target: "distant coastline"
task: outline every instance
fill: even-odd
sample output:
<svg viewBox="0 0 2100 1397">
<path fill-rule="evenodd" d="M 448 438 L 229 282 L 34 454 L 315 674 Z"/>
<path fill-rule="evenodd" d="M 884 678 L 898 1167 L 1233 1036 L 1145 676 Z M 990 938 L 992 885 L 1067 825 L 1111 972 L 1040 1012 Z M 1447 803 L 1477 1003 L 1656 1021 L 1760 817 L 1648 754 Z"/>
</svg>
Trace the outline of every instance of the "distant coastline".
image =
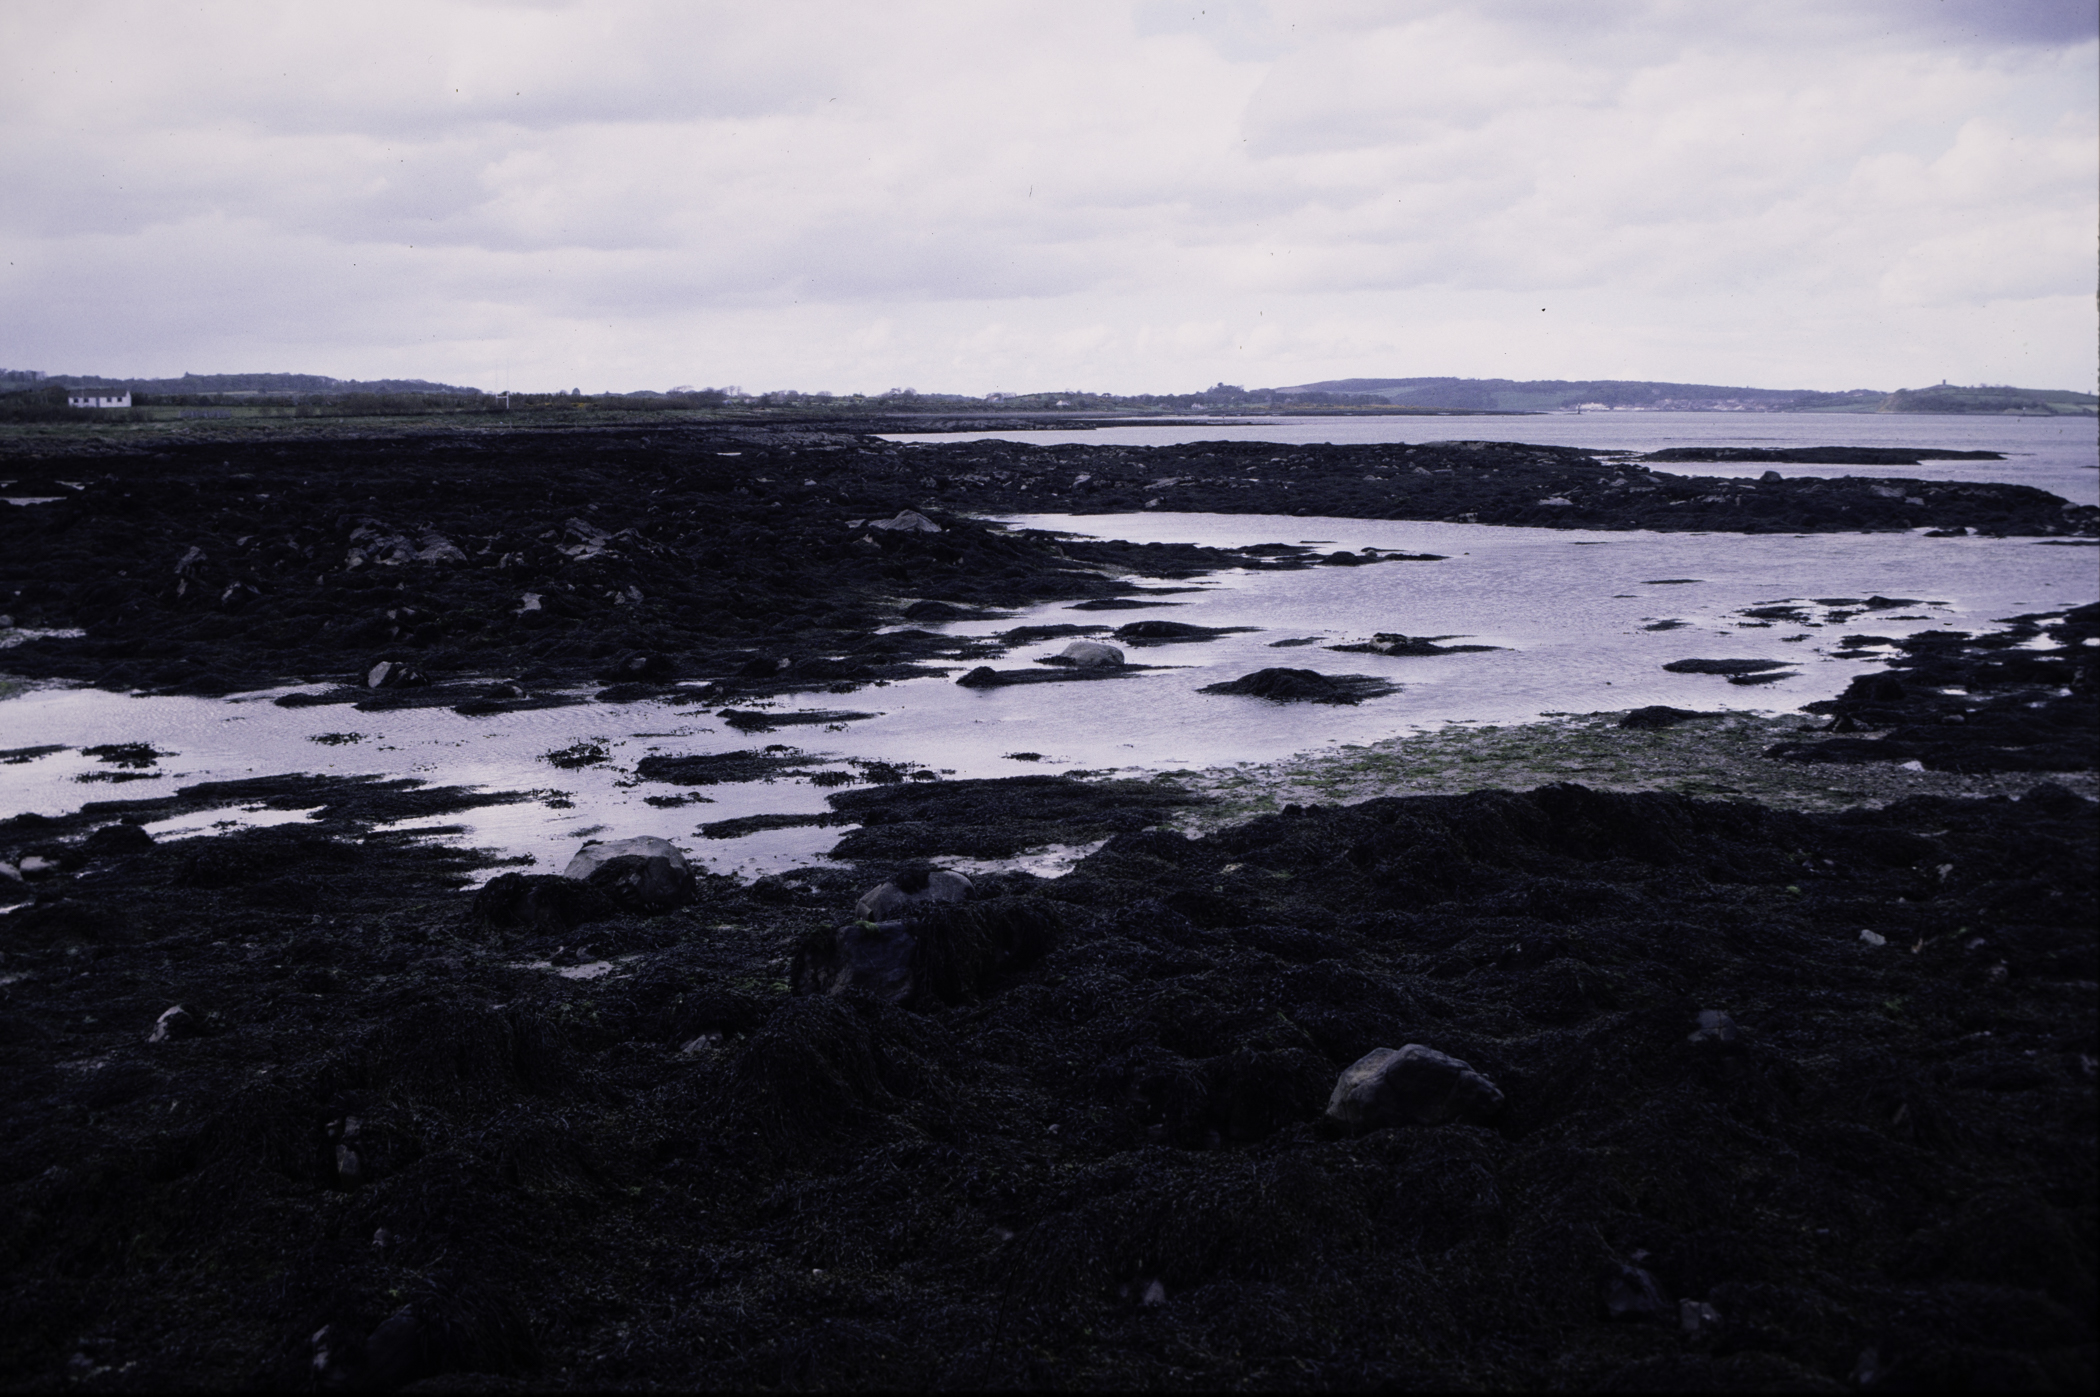
<svg viewBox="0 0 2100 1397">
<path fill-rule="evenodd" d="M 709 420 L 800 420 L 851 423 L 864 430 L 914 430 L 907 426 L 869 427 L 875 419 L 969 418 L 1015 428 L 1033 423 L 1064 426 L 1078 419 L 1263 416 L 1444 416 L 1667 412 L 1970 415 L 2091 418 L 2100 413 L 2100 396 L 2067 390 L 1941 384 L 1913 389 L 1826 392 L 1624 380 L 1514 380 L 1453 378 L 1354 378 L 1254 389 L 1222 383 L 1192 394 L 1136 394 L 1066 391 L 976 396 L 898 389 L 875 395 L 781 390 L 751 394 L 737 387 L 505 393 L 419 379 L 347 380 L 293 373 L 187 374 L 174 379 L 122 378 L 0 368 L 0 421 L 41 422 L 73 420 L 153 422 L 202 417 L 361 417 L 446 414 L 553 414 L 567 422 L 579 411 L 678 413 Z M 82 389 L 128 395 L 119 405 L 75 402 Z"/>
</svg>

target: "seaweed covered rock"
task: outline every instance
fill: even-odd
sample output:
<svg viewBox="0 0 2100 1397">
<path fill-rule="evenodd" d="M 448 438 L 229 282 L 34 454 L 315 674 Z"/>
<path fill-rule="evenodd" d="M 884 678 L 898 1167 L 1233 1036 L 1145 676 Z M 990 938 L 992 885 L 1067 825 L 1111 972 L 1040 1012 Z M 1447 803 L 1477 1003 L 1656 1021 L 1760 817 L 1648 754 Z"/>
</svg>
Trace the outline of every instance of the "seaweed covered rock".
<svg viewBox="0 0 2100 1397">
<path fill-rule="evenodd" d="M 1667 672 L 1727 676 L 1732 677 L 1758 674 L 1788 668 L 1786 662 L 1762 659 L 1735 658 L 1719 659 L 1693 658 L 1666 663 L 1661 667 Z"/>
<path fill-rule="evenodd" d="M 1453 1121 L 1479 1122 L 1492 1117 L 1503 1105 L 1503 1092 L 1465 1061 L 1420 1044 L 1408 1044 L 1399 1049 L 1376 1048 L 1340 1073 L 1327 1108 L 1329 1118 L 1349 1128 L 1365 1130 L 1401 1124 L 1438 1125 Z"/>
<path fill-rule="evenodd" d="M 1397 657 L 1416 657 L 1497 651 L 1507 647 L 1484 645 L 1443 645 L 1441 641 L 1458 638 L 1451 636 L 1411 637 L 1402 633 L 1375 632 L 1370 642 L 1324 647 L 1339 652 L 1374 653 Z"/>
<path fill-rule="evenodd" d="M 559 935 L 578 926 L 612 917 L 621 910 L 605 892 L 585 882 L 560 876 L 505 873 L 493 878 L 476 893 L 469 915 L 482 931 L 521 931 Z"/>
<path fill-rule="evenodd" d="M 1231 634 L 1248 632 L 1258 628 L 1244 626 L 1214 627 L 1164 620 L 1145 620 L 1118 627 L 1114 633 L 1116 638 L 1130 644 L 1141 646 L 1205 642 Z"/>
<path fill-rule="evenodd" d="M 121 857 L 153 849 L 155 841 L 148 832 L 136 824 L 119 823 L 104 826 L 93 831 L 84 842 L 84 849 L 91 857 Z"/>
<path fill-rule="evenodd" d="M 1686 722 L 1719 715 L 1661 705 L 1649 705 L 1629 711 L 1619 720 L 1618 727 L 1644 730 L 1661 730 Z"/>
<path fill-rule="evenodd" d="M 918 942 L 903 919 L 879 921 L 861 920 L 806 939 L 793 960 L 791 984 L 798 992 L 837 995 L 858 991 L 895 1004 L 908 998 L 913 992 L 912 958 Z"/>
<path fill-rule="evenodd" d="M 998 977 L 1031 964 L 1056 943 L 1070 917 L 1067 909 L 1040 899 L 1009 897 L 972 905 L 938 901 L 905 905 L 902 917 L 879 922 L 864 920 L 804 936 L 793 958 L 790 984 L 795 993 L 839 995 L 858 990 L 891 1003 L 914 1004 L 932 1000 L 953 1004 L 974 1002 L 990 991 Z"/>
<path fill-rule="evenodd" d="M 1373 677 L 1348 675 L 1331 676 L 1304 669 L 1285 667 L 1268 667 L 1233 680 L 1201 687 L 1198 693 L 1253 696 L 1276 702 L 1309 702 L 1352 706 L 1365 699 L 1395 692 L 1400 686 Z"/>
</svg>

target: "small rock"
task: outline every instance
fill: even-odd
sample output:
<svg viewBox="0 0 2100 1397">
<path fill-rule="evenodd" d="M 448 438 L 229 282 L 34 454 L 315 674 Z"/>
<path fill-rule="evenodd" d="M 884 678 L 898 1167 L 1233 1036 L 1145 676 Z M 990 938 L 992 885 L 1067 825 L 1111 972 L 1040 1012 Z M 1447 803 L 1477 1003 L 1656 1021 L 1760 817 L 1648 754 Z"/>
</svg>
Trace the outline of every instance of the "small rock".
<svg viewBox="0 0 2100 1397">
<path fill-rule="evenodd" d="M 427 1347 L 420 1320 L 412 1306 L 403 1306 L 373 1331 L 365 1346 L 367 1366 L 366 1383 L 372 1390 L 383 1391 L 391 1390 L 427 1373 L 431 1365 L 424 1351 Z"/>
<path fill-rule="evenodd" d="M 644 651 L 631 651 L 620 654 L 601 674 L 601 679 L 608 684 L 641 681 L 656 683 L 667 682 L 676 678 L 678 674 L 677 664 L 670 657 L 660 653 Z"/>
<path fill-rule="evenodd" d="M 119 823 L 101 827 L 93 831 L 84 842 L 89 855 L 105 857 L 120 856 L 151 850 L 155 844 L 153 837 L 138 825 Z"/>
<path fill-rule="evenodd" d="M 923 515 L 911 510 L 904 510 L 890 520 L 869 521 L 867 528 L 903 532 L 936 533 L 942 532 L 941 527 Z"/>
<path fill-rule="evenodd" d="M 1870 947 L 1880 947 L 1887 944 L 1887 937 L 1870 930 L 1863 929 L 1859 934 L 1859 941 Z"/>
<path fill-rule="evenodd" d="M 901 874 L 864 894 L 855 904 L 854 916 L 863 921 L 880 921 L 896 918 L 908 909 L 929 903 L 962 902 L 968 898 L 972 890 L 971 880 L 961 874 L 939 869 L 914 869 Z"/>
<path fill-rule="evenodd" d="M 1163 1306 L 1167 1301 L 1167 1292 L 1161 1280 L 1153 1279 L 1145 1287 L 1140 1302 L 1143 1306 L 1150 1307 Z"/>
<path fill-rule="evenodd" d="M 908 620 L 938 622 L 972 619 L 981 614 L 947 602 L 926 598 L 905 608 L 902 614 Z"/>
<path fill-rule="evenodd" d="M 1327 1108 L 1327 1116 L 1355 1129 L 1373 1129 L 1405 1123 L 1434 1125 L 1456 1120 L 1483 1121 L 1500 1108 L 1504 1098 L 1500 1090 L 1469 1064 L 1422 1044 L 1408 1044 L 1398 1050 L 1377 1048 L 1340 1073 Z"/>
<path fill-rule="evenodd" d="M 1618 727 L 1644 730 L 1660 730 L 1685 722 L 1714 715 L 1662 705 L 1652 705 L 1630 711 L 1618 723 Z"/>
<path fill-rule="evenodd" d="M 197 1029 L 196 1019 L 182 1006 L 177 1004 L 162 1012 L 158 1017 L 146 1042 L 159 1043 L 193 1036 Z"/>
<path fill-rule="evenodd" d="M 56 861 L 37 855 L 28 855 L 21 858 L 17 866 L 19 876 L 25 879 L 33 879 L 47 876 L 58 871 L 59 866 Z"/>
<path fill-rule="evenodd" d="M 360 1179 L 362 1171 L 362 1163 L 357 1153 L 346 1144 L 337 1144 L 335 1151 L 335 1163 L 338 1176 L 345 1184 L 354 1184 Z"/>
<path fill-rule="evenodd" d="M 430 683 L 429 679 L 413 667 L 401 662 L 381 660 L 369 670 L 366 679 L 367 687 L 375 689 L 426 686 Z"/>
<path fill-rule="evenodd" d="M 1710 1304 L 1686 1298 L 1679 1301 L 1680 1324 L 1684 1333 L 1694 1337 L 1717 1330 L 1720 1326 L 1721 1316 Z"/>
<path fill-rule="evenodd" d="M 1619 1265 L 1605 1284 L 1604 1304 L 1611 1319 L 1632 1321 L 1660 1319 L 1666 1314 L 1666 1307 L 1653 1276 L 1642 1267 Z"/>
<path fill-rule="evenodd" d="M 365 1365 L 365 1341 L 344 1325 L 330 1324 L 316 1331 L 311 1337 L 311 1367 L 314 1385 L 322 1390 L 343 1390 L 355 1385 L 362 1378 Z"/>
<path fill-rule="evenodd" d="M 1697 1017 L 1697 1028 L 1688 1038 L 1689 1042 L 1696 1044 L 1712 1044 L 1727 1046 L 1736 1044 L 1740 1036 L 1739 1028 L 1727 1014 L 1714 1010 L 1702 1010 Z"/>
</svg>

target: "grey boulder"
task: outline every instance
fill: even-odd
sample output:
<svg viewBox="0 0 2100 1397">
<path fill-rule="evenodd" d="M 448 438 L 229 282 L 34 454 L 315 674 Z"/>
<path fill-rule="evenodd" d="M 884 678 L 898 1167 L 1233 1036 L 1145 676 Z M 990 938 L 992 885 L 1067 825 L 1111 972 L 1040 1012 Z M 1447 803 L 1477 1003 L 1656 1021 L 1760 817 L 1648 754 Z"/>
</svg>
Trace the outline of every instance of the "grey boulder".
<svg viewBox="0 0 2100 1397">
<path fill-rule="evenodd" d="M 1124 652 L 1119 648 L 1102 642 L 1089 640 L 1076 640 L 1066 646 L 1057 658 L 1075 667 L 1086 668 L 1122 666 L 1126 662 Z"/>
<path fill-rule="evenodd" d="M 647 835 L 620 840 L 587 842 L 564 869 L 563 877 L 587 883 L 626 910 L 648 913 L 668 911 L 692 901 L 695 877 L 683 853 L 667 840 Z"/>
<path fill-rule="evenodd" d="M 1503 1103 L 1502 1091 L 1469 1064 L 1422 1044 L 1408 1044 L 1399 1049 L 1376 1048 L 1340 1073 L 1327 1108 L 1328 1117 L 1348 1127 L 1364 1130 L 1404 1124 L 1436 1125 L 1454 1121 L 1481 1121 L 1493 1115 Z"/>
<path fill-rule="evenodd" d="M 922 870 L 905 872 L 865 893 L 855 905 L 854 915 L 859 921 L 878 922 L 900 918 L 913 908 L 936 903 L 957 903 L 966 900 L 972 891 L 972 883 L 964 875 L 944 870 Z"/>
</svg>

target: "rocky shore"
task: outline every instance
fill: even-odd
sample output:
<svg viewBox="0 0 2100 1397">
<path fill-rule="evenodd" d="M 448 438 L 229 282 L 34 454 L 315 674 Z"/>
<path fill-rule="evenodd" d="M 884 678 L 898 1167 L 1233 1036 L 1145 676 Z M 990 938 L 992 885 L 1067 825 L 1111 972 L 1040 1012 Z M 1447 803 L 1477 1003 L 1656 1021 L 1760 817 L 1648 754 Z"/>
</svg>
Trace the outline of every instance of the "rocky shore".
<svg viewBox="0 0 2100 1397">
<path fill-rule="evenodd" d="M 2093 719 L 2100 613 L 2092 606 L 1971 636 L 1921 635 L 1823 711 L 1782 720 L 1654 709 L 1357 749 L 1267 772 L 916 781 L 887 768 L 831 795 L 832 860 L 755 883 L 699 873 L 650 841 L 600 847 L 557 876 L 384 827 L 522 797 L 412 781 L 274 775 L 0 821 L 0 1382 L 18 1388 L 260 1387 L 341 1390 L 901 1387 L 2077 1388 L 2095 1382 L 2096 1076 L 2100 1072 Z M 1696 518 L 1799 528 L 1955 526 L 2080 537 L 2093 520 L 2018 487 L 1917 486 L 1919 506 L 1848 480 L 1688 495 L 1659 472 L 1546 448 L 1196 448 L 1073 457 L 1057 450 L 555 434 L 187 449 L 14 469 L 13 492 L 61 501 L 0 511 L 0 594 L 18 627 L 83 630 L 0 649 L 1 671 L 184 694 L 307 680 L 313 702 L 530 706 L 597 682 L 606 701 L 683 686 L 712 703 L 871 685 L 935 662 L 991 666 L 1006 645 L 877 626 L 1057 598 L 1108 602 L 1220 567 L 1339 565 L 1293 544 L 1238 552 L 1090 543 L 987 527 L 966 510 L 1070 508 L 1092 474 L 1105 510 L 1152 470 L 1135 505 L 1364 515 L 1374 508 Z M 636 776 L 661 788 L 809 775 L 759 737 L 745 753 L 649 759 Z M 236 802 L 316 814 L 275 828 L 156 842 L 141 825 Z M 1087 850 L 1061 878 L 983 868 L 1045 844 Z M 1074 626 L 1075 645 L 1171 646 L 1201 637 Z"/>
<path fill-rule="evenodd" d="M 8 494 L 51 502 L 0 509 L 0 604 L 16 627 L 87 632 L 36 639 L 0 652 L 0 672 L 159 692 L 220 693 L 306 679 L 391 692 L 494 677 L 496 688 L 412 696 L 415 702 L 516 704 L 575 683 L 663 685 L 680 678 L 723 678 L 725 696 L 778 682 L 805 689 L 907 676 L 914 661 L 981 657 L 943 636 L 873 635 L 878 623 L 1059 599 L 1112 601 L 1127 574 L 1170 579 L 1224 566 L 1287 567 L 1389 560 L 1279 546 L 1241 553 L 1012 534 L 962 517 L 971 512 L 1171 510 L 1453 520 L 1538 526 L 1795 532 L 1923 527 L 2077 539 L 2100 535 L 2100 512 L 2023 486 L 1846 478 L 1743 481 L 1681 477 L 1571 449 L 1488 443 L 1306 447 L 1213 443 L 1145 449 L 1022 446 L 993 441 L 923 447 L 811 430 L 735 434 L 606 430 L 214 443 L 144 441 L 126 454 L 10 461 Z"/>
</svg>

